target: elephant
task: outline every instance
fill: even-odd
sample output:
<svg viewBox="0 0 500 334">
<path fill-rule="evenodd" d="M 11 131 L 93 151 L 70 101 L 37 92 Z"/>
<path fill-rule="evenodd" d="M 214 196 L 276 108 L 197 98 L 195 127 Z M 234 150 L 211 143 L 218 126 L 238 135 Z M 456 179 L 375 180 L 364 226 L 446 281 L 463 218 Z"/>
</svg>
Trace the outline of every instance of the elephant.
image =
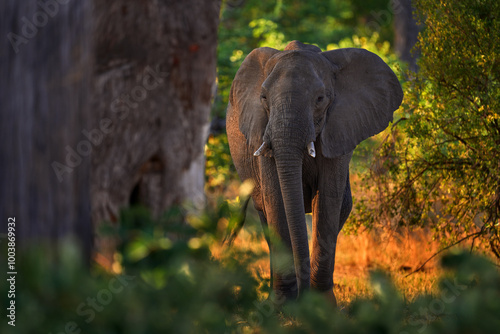
<svg viewBox="0 0 500 334">
<path fill-rule="evenodd" d="M 345 48 L 322 52 L 318 46 L 292 41 L 281 51 L 267 47 L 261 47 L 254 50 L 245 58 L 236 74 L 231 87 L 226 119 L 226 127 L 230 151 L 236 171 L 242 180 L 252 179 L 254 186 L 251 196 L 263 226 L 279 238 L 281 246 L 289 251 L 290 260 L 283 263 L 277 256 L 277 245 L 266 235 L 270 252 L 271 272 L 271 285 L 276 299 L 283 300 L 294 300 L 311 288 L 323 293 L 335 304 L 333 277 L 337 237 L 352 209 L 352 201 L 349 174 L 349 165 L 353 151 L 360 142 L 384 130 L 393 121 L 393 113 L 402 103 L 403 91 L 396 75 L 380 57 L 364 49 Z M 312 249 L 310 254 L 305 213 L 312 213 Z"/>
</svg>

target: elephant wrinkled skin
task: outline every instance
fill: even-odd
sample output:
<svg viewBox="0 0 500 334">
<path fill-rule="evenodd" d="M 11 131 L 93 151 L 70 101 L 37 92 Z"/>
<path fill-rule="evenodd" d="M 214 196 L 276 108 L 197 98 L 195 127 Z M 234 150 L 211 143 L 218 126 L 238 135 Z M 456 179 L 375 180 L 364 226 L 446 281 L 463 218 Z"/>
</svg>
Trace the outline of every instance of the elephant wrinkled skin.
<svg viewBox="0 0 500 334">
<path fill-rule="evenodd" d="M 227 131 L 231 154 L 238 173 L 242 180 L 252 179 L 255 185 L 252 198 L 264 226 L 268 226 L 271 232 L 278 236 L 293 256 L 293 265 L 276 259 L 277 246 L 268 239 L 271 259 L 271 284 L 277 296 L 292 300 L 311 286 L 333 298 L 333 276 L 337 236 L 350 213 L 352 206 L 349 176 L 349 164 L 354 148 L 363 140 L 384 130 L 393 119 L 393 112 L 401 105 L 403 93 L 396 75 L 378 56 L 363 49 L 348 48 L 323 52 L 315 46 L 293 41 L 282 51 L 264 47 L 253 50 L 244 60 L 233 81 L 227 115 Z M 310 258 L 305 215 L 309 211 L 313 213 L 312 253 Z"/>
</svg>

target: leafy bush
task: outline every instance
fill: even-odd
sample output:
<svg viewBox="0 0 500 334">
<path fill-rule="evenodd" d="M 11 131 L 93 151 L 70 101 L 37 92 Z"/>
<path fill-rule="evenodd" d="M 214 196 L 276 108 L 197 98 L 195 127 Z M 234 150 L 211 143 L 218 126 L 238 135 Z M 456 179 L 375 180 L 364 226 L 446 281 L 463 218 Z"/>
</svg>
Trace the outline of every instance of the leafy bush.
<svg viewBox="0 0 500 334">
<path fill-rule="evenodd" d="M 152 220 L 148 211 L 141 208 L 122 212 L 119 227 L 109 227 L 106 233 L 118 238 L 118 246 L 113 267 L 118 274 L 113 274 L 94 266 L 89 274 L 72 242 L 61 245 L 56 256 L 44 248 L 31 250 L 18 259 L 19 264 L 16 300 L 17 309 L 15 333 L 38 333 L 42 330 L 51 333 L 70 332 L 81 333 L 185 333 L 234 331 L 241 319 L 248 319 L 254 303 L 258 303 L 257 288 L 260 284 L 246 269 L 246 261 L 256 257 L 248 255 L 247 260 L 219 262 L 212 259 L 209 247 L 215 242 L 218 220 L 211 221 L 208 214 L 202 218 L 190 217 L 191 225 L 184 223 L 186 218 L 181 210 L 172 210 L 158 221 Z M 227 204 L 219 209 L 218 214 L 226 215 L 225 219 L 231 219 L 232 209 Z M 1 322 L 2 333 L 8 333 L 6 321 Z M 2 282 L 2 297 L 5 305 L 7 295 Z"/>
<path fill-rule="evenodd" d="M 2 333 L 170 333 L 309 333 L 331 331 L 346 333 L 491 333 L 500 327 L 500 276 L 497 268 L 483 258 L 466 253 L 454 253 L 443 258 L 442 263 L 450 272 L 441 280 L 439 294 L 423 296 L 411 303 L 402 299 L 386 274 L 376 272 L 372 274 L 373 298 L 357 300 L 350 305 L 346 314 L 333 309 L 323 297 L 313 292 L 306 293 L 299 301 L 282 305 L 262 297 L 269 293 L 269 288 L 261 286 L 260 280 L 249 272 L 248 265 L 258 259 L 257 255 L 229 249 L 217 260 L 212 257 L 211 248 L 216 246 L 225 230 L 225 223 L 238 217 L 239 207 L 223 201 L 216 209 L 207 210 L 203 215 L 188 214 L 182 210 L 172 210 L 156 222 L 145 209 L 126 210 L 121 214 L 119 226 L 110 226 L 106 233 L 110 233 L 119 241 L 112 274 L 95 265 L 88 271 L 73 243 L 60 244 L 55 252 L 46 247 L 36 248 L 18 255 L 18 272 L 16 284 L 16 328 L 10 327 L 5 319 L 0 324 Z M 7 302 L 7 286 L 4 279 L 0 290 L 4 306 Z M 6 268 L 6 260 L 3 256 L 0 261 L 2 267 Z"/>
<path fill-rule="evenodd" d="M 358 212 L 365 221 L 373 222 L 385 217 L 398 224 L 430 224 L 440 238 L 451 244 L 464 236 L 476 237 L 488 244 L 493 252 L 500 258 L 500 169 L 498 163 L 500 159 L 500 83 L 498 75 L 500 71 L 500 22 L 496 19 L 500 13 L 499 1 L 451 0 L 433 1 L 421 0 L 416 2 L 417 12 L 425 26 L 418 43 L 421 54 L 418 73 L 409 73 L 410 80 L 405 86 L 405 98 L 399 121 L 381 148 L 378 159 L 370 175 L 366 176 L 366 191 L 376 191 L 380 196 L 376 199 L 377 203 L 360 202 Z"/>
<path fill-rule="evenodd" d="M 206 158 L 205 181 L 205 190 L 207 194 L 222 194 L 231 181 L 239 180 L 230 155 L 229 146 L 226 134 L 220 134 L 216 136 L 211 135 L 208 139 L 205 151 Z"/>
</svg>

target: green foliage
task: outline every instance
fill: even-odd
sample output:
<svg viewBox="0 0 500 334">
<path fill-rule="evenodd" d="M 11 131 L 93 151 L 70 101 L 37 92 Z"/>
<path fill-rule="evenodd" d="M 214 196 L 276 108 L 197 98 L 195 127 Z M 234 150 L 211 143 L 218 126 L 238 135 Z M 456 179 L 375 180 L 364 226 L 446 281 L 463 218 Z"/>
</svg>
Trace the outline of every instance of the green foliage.
<svg viewBox="0 0 500 334">
<path fill-rule="evenodd" d="M 415 329 L 410 332 L 443 333 L 486 333 L 496 331 L 500 325 L 500 320 L 496 315 L 500 310 L 500 289 L 500 276 L 497 268 L 485 258 L 472 256 L 467 252 L 452 252 L 441 259 L 442 266 L 450 271 L 448 275 L 442 278 L 439 285 L 441 291 L 435 296 L 422 296 L 409 306 L 410 317 L 409 322 Z"/>
<path fill-rule="evenodd" d="M 315 44 L 325 50 L 329 44 L 337 43 L 354 35 L 369 38 L 375 32 L 382 43 L 392 41 L 392 12 L 389 0 L 378 0 L 369 2 L 358 0 L 334 0 L 326 1 L 320 0 L 302 1 L 262 0 L 226 0 L 223 5 L 219 30 L 218 61 L 218 95 L 216 99 L 213 114 L 217 117 L 224 118 L 232 81 L 245 56 L 255 48 L 264 46 L 282 49 L 292 40 L 299 40 L 305 43 Z"/>
<path fill-rule="evenodd" d="M 500 324 L 500 275 L 498 269 L 485 259 L 466 252 L 453 253 L 444 257 L 442 262 L 448 273 L 440 282 L 438 294 L 421 296 L 411 303 L 403 300 L 387 275 L 381 272 L 374 272 L 371 278 L 374 294 L 372 298 L 358 299 L 349 306 L 345 314 L 332 308 L 322 296 L 313 292 L 305 293 L 299 301 L 281 304 L 276 300 L 262 298 L 269 290 L 260 286 L 260 279 L 248 272 L 249 265 L 259 258 L 254 255 L 231 249 L 218 261 L 211 256 L 211 248 L 216 246 L 224 230 L 219 223 L 232 219 L 239 207 L 226 203 L 201 215 L 188 214 L 182 210 L 174 209 L 158 220 L 151 219 L 149 212 L 142 209 L 132 209 L 122 213 L 119 227 L 111 226 L 107 231 L 119 242 L 113 268 L 120 273 L 114 274 L 97 267 L 88 270 L 81 260 L 75 244 L 70 242 L 59 245 L 57 254 L 43 247 L 17 254 L 18 272 L 16 283 L 16 328 L 10 328 L 5 319 L 0 324 L 1 333 L 135 333 L 306 333 L 325 332 L 360 333 L 494 333 Z M 4 279 L 0 290 L 3 306 L 7 303 L 7 286 Z M 6 257 L 0 257 L 0 264 L 6 268 Z"/>
<path fill-rule="evenodd" d="M 205 189 L 206 193 L 214 193 L 219 194 L 223 193 L 228 184 L 233 180 L 237 180 L 238 177 L 230 155 L 229 146 L 226 134 L 220 134 L 216 136 L 210 136 L 206 145 L 206 151 L 205 149 L 206 158 L 205 181 L 206 179 Z"/>
<path fill-rule="evenodd" d="M 235 254 L 223 264 L 213 259 L 209 247 L 213 245 L 223 231 L 218 224 L 221 219 L 230 220 L 239 210 L 239 206 L 221 205 L 217 211 L 208 212 L 200 217 L 187 214 L 179 209 L 172 210 L 157 221 L 153 220 L 147 210 L 138 208 L 122 212 L 118 227 L 108 227 L 106 233 L 119 241 L 114 266 L 120 273 L 116 276 L 99 268 L 92 268 L 90 274 L 82 263 L 73 243 L 66 243 L 58 249 L 59 256 L 54 256 L 45 248 L 32 250 L 19 255 L 16 297 L 16 322 L 15 333 L 65 332 L 86 333 L 208 333 L 235 332 L 241 319 L 248 319 L 255 305 L 259 305 L 258 293 L 259 283 L 247 270 L 249 261 L 259 259 L 253 254 Z M 2 280 L 2 305 L 6 305 L 7 298 L 5 279 Z M 0 323 L 1 333 L 10 333 L 6 319 Z M 7 267 L 3 256 L 0 262 Z M 6 253 L 2 246 L 2 255 Z M 214 214 L 219 219 L 212 219 Z"/>
<path fill-rule="evenodd" d="M 331 50 L 341 48 L 362 48 L 372 52 L 376 54 L 383 59 L 386 64 L 390 66 L 393 71 L 398 74 L 401 74 L 401 66 L 403 65 L 399 60 L 397 56 L 392 52 L 391 47 L 389 42 L 381 39 L 379 33 L 374 33 L 369 37 L 360 37 L 356 35 L 349 37 L 343 39 L 337 43 L 328 44 L 326 49 Z M 402 76 L 399 80 L 403 80 Z"/>
<path fill-rule="evenodd" d="M 373 212 L 377 217 L 386 216 L 400 224 L 430 224 L 442 237 L 450 235 L 455 239 L 442 238 L 451 242 L 466 233 L 476 236 L 480 234 L 495 252 L 499 253 L 500 237 L 499 231 L 500 211 L 500 82 L 498 76 L 500 72 L 500 22 L 496 19 L 500 14 L 500 3 L 496 1 L 456 0 L 430 1 L 421 0 L 416 2 L 418 12 L 426 28 L 420 35 L 418 46 L 421 52 L 420 69 L 406 85 L 404 106 L 401 112 L 402 119 L 392 130 L 392 134 L 381 148 L 376 168 L 367 179 L 366 185 L 378 188 L 381 200 L 376 206 L 380 209 Z"/>
</svg>

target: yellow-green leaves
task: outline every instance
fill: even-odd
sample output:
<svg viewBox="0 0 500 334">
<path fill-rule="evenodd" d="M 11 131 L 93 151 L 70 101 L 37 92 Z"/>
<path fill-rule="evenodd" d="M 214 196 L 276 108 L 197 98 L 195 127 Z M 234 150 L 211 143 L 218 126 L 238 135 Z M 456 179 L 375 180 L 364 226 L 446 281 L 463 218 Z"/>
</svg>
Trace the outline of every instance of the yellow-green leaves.
<svg viewBox="0 0 500 334">
<path fill-rule="evenodd" d="M 377 217 L 389 217 L 393 223 L 406 224 L 428 224 L 433 227 L 445 243 L 450 243 L 468 234 L 481 231 L 483 239 L 494 250 L 500 246 L 500 232 L 497 224 L 500 219 L 500 66 L 499 58 L 500 52 L 500 1 L 454 0 L 419 0 L 414 3 L 425 27 L 420 35 L 418 46 L 422 55 L 419 61 L 419 72 L 407 75 L 411 79 L 405 86 L 405 120 L 398 123 L 388 138 L 391 145 L 382 145 L 377 157 L 386 164 L 386 173 L 372 174 L 367 187 L 378 187 L 379 203 L 374 211 Z"/>
</svg>

